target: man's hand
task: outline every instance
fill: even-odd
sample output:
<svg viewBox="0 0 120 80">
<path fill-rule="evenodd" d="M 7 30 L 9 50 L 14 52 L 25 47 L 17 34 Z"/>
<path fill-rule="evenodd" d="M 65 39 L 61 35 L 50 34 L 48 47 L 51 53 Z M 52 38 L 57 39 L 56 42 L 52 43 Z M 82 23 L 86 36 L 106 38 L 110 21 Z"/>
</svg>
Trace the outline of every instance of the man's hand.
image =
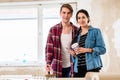
<svg viewBox="0 0 120 80">
<path fill-rule="evenodd" d="M 50 73 L 50 67 L 52 67 L 48 64 L 46 65 L 46 69 L 48 73 L 49 75 Z"/>
</svg>

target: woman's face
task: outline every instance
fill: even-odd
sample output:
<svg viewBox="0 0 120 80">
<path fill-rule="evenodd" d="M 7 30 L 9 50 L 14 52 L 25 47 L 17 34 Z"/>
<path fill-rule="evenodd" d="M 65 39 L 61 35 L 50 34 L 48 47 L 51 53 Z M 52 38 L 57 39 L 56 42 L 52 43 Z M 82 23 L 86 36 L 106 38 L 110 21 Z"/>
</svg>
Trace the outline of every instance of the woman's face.
<svg viewBox="0 0 120 80">
<path fill-rule="evenodd" d="M 79 13 L 77 17 L 78 17 L 77 21 L 80 26 L 83 27 L 88 25 L 89 18 L 83 13 Z"/>
<path fill-rule="evenodd" d="M 71 11 L 67 8 L 63 7 L 60 13 L 61 19 L 62 17 L 62 22 L 67 23 L 69 22 L 71 17 L 72 17 L 72 15 Z"/>
</svg>

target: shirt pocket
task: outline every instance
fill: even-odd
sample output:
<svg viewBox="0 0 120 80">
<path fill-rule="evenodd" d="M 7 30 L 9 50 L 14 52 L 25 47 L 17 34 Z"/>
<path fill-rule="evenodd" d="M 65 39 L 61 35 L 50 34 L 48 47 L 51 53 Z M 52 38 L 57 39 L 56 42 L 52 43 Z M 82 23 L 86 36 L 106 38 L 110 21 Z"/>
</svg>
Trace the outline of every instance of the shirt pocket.
<svg viewBox="0 0 120 80">
<path fill-rule="evenodd" d="M 91 48 L 95 47 L 96 42 L 95 38 L 89 39 L 89 42 L 90 40 L 89 44 Z"/>
</svg>

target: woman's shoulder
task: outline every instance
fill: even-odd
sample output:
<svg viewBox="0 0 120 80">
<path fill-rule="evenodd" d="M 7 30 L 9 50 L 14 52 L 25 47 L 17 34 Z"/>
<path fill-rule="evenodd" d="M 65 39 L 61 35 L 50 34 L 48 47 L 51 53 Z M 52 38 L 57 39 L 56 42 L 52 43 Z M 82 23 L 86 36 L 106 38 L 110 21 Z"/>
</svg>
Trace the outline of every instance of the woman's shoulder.
<svg viewBox="0 0 120 80">
<path fill-rule="evenodd" d="M 96 27 L 90 25 L 90 29 L 88 30 L 95 31 L 100 31 L 100 29 Z"/>
<path fill-rule="evenodd" d="M 89 33 L 100 35 L 101 33 L 101 32 L 100 28 L 95 27 L 91 26 L 90 25 Z"/>
</svg>

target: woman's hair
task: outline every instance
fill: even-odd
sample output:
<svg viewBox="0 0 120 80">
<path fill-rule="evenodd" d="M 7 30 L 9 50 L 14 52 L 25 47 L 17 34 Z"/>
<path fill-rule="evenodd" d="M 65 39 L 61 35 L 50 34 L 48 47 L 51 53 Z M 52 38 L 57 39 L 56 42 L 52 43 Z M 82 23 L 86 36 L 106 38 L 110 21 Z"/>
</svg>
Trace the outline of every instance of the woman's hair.
<svg viewBox="0 0 120 80">
<path fill-rule="evenodd" d="M 82 9 L 80 9 L 76 14 L 76 22 L 78 19 L 78 14 L 81 13 L 85 14 L 86 15 L 88 19 L 88 24 L 90 22 L 89 17 L 90 17 L 88 12 L 86 10 Z"/>
<path fill-rule="evenodd" d="M 73 13 L 73 9 L 71 5 L 69 4 L 63 4 L 60 9 L 60 13 L 62 10 L 62 8 L 68 8 L 69 9 L 71 13 Z"/>
</svg>

